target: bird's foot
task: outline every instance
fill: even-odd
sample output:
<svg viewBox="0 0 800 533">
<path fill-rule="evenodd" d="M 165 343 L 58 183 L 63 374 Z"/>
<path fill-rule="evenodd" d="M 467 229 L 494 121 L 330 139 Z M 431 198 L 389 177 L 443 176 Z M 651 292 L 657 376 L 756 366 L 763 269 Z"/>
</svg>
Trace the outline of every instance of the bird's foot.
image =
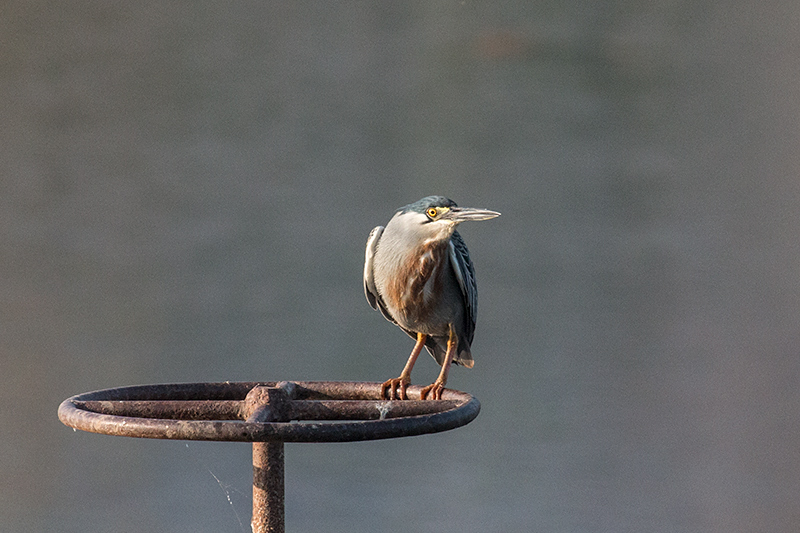
<svg viewBox="0 0 800 533">
<path fill-rule="evenodd" d="M 445 384 L 437 379 L 435 382 L 430 385 L 425 387 L 421 390 L 420 397 L 421 400 L 427 400 L 425 399 L 436 400 L 441 400 L 443 390 Z"/>
<path fill-rule="evenodd" d="M 391 379 L 384 382 L 381 387 L 381 397 L 386 400 L 408 400 L 407 389 L 410 383 L 410 379 L 400 376 L 400 377 Z"/>
</svg>

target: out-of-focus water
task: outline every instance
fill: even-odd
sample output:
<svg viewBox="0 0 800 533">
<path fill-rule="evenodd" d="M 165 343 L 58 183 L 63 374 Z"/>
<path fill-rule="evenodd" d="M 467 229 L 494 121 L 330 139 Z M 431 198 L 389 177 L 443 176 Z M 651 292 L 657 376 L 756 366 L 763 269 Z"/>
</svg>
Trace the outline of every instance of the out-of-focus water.
<svg viewBox="0 0 800 533">
<path fill-rule="evenodd" d="M 449 384 L 481 399 L 482 415 L 464 429 L 432 436 L 357 444 L 286 445 L 287 530 L 360 531 L 402 528 L 407 531 L 688 532 L 796 532 L 800 526 L 800 244 L 800 107 L 800 7 L 794 2 L 545 2 L 237 3 L 76 1 L 64 4 L 12 1 L 0 8 L 0 144 L 0 399 L 0 531 L 247 532 L 251 506 L 249 445 L 148 441 L 75 433 L 57 421 L 56 407 L 67 396 L 98 388 L 182 381 L 309 379 L 377 381 L 397 376 L 413 343 L 366 304 L 361 287 L 362 248 L 370 228 L 387 221 L 394 209 L 428 194 L 447 194 L 462 205 L 500 210 L 502 218 L 461 227 L 476 265 L 481 295 L 473 371 L 455 367 Z M 439 370 L 427 356 L 415 368 L 414 383 L 429 383 Z"/>
</svg>

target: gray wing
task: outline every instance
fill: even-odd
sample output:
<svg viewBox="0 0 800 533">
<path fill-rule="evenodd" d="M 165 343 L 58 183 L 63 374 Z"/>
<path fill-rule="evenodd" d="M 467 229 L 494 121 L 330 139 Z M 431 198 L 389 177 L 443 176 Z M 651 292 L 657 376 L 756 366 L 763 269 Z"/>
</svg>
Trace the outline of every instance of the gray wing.
<svg viewBox="0 0 800 533">
<path fill-rule="evenodd" d="M 384 230 L 384 226 L 377 226 L 371 231 L 367 242 L 365 255 L 364 278 L 364 287 L 366 298 L 373 309 L 378 309 L 387 320 L 397 325 L 408 335 L 412 338 L 416 339 L 418 334 L 400 326 L 387 309 L 376 287 L 374 279 L 374 259 L 378 246 L 379 241 Z"/>
<path fill-rule="evenodd" d="M 392 323 L 398 324 L 388 311 L 377 290 L 374 280 L 374 258 L 380 238 L 384 230 L 384 226 L 376 226 L 370 233 L 367 243 L 365 254 L 364 279 L 364 285 L 365 295 L 372 308 L 380 310 L 383 316 Z M 416 337 L 412 332 L 404 330 L 409 336 Z"/>
<path fill-rule="evenodd" d="M 364 271 L 363 278 L 365 295 L 370 305 L 374 309 L 378 309 L 378 302 L 379 296 L 374 281 L 373 268 L 374 258 L 378 243 L 384 229 L 384 226 L 376 226 L 370 233 L 366 245 Z"/>
<path fill-rule="evenodd" d="M 474 267 L 471 261 L 466 244 L 456 230 L 451 237 L 449 248 L 451 263 L 456 277 L 460 286 L 466 311 L 465 315 L 464 334 L 470 345 L 474 336 L 477 314 L 477 288 Z"/>
</svg>

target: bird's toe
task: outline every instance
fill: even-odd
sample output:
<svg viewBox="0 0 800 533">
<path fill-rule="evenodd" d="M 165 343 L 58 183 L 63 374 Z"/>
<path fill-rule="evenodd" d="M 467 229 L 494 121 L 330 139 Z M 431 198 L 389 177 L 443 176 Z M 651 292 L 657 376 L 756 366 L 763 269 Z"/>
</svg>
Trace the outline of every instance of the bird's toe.
<svg viewBox="0 0 800 533">
<path fill-rule="evenodd" d="M 381 386 L 381 398 L 387 400 L 407 400 L 407 388 L 410 383 L 410 381 L 400 377 L 386 380 Z"/>
<path fill-rule="evenodd" d="M 441 400 L 442 394 L 443 389 L 444 391 L 444 384 L 437 380 L 429 386 L 424 387 L 421 391 L 420 396 L 422 400 Z"/>
</svg>

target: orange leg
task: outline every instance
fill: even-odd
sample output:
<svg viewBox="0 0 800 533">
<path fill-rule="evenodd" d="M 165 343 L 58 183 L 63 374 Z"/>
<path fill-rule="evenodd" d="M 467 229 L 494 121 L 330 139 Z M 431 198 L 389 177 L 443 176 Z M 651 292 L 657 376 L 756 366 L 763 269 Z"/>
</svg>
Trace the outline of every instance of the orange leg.
<svg viewBox="0 0 800 533">
<path fill-rule="evenodd" d="M 399 399 L 404 400 L 408 399 L 406 391 L 409 384 L 411 372 L 416 361 L 427 339 L 427 335 L 421 333 L 417 333 L 417 341 L 405 366 L 399 377 L 388 380 L 381 385 L 381 398 L 394 400 Z"/>
<path fill-rule="evenodd" d="M 427 399 L 428 395 L 431 394 L 431 399 L 436 400 L 441 400 L 442 392 L 447 381 L 450 367 L 457 351 L 458 342 L 458 338 L 452 325 L 449 326 L 449 336 L 447 344 L 447 350 L 444 362 L 443 362 L 441 371 L 435 382 L 421 390 L 421 399 Z"/>
</svg>

